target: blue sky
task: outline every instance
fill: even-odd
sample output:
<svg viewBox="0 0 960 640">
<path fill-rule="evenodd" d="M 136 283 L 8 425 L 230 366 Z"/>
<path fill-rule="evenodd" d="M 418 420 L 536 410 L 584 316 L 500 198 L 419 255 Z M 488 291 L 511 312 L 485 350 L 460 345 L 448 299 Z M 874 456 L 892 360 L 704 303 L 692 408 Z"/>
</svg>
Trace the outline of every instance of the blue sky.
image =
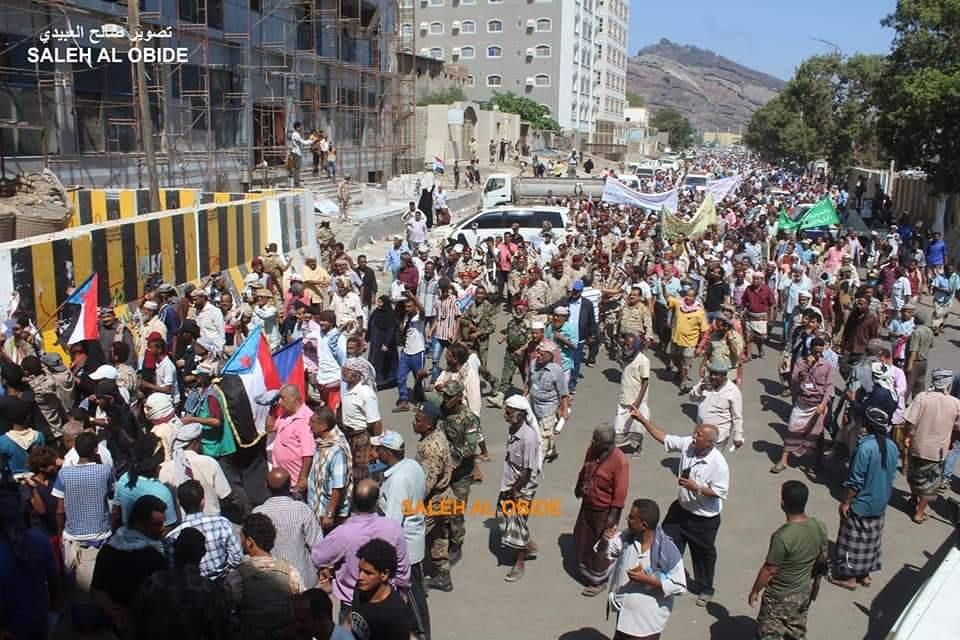
<svg viewBox="0 0 960 640">
<path fill-rule="evenodd" d="M 687 0 L 679 2 L 658 2 L 654 0 L 631 0 L 629 55 L 635 55 L 640 48 L 666 38 L 676 43 L 708 49 L 743 65 L 788 81 L 801 61 L 812 55 L 831 52 L 832 46 L 811 40 L 811 36 L 836 43 L 845 55 L 853 53 L 888 53 L 894 32 L 880 25 L 880 20 L 892 11 L 896 0 L 726 0 Z"/>
</svg>

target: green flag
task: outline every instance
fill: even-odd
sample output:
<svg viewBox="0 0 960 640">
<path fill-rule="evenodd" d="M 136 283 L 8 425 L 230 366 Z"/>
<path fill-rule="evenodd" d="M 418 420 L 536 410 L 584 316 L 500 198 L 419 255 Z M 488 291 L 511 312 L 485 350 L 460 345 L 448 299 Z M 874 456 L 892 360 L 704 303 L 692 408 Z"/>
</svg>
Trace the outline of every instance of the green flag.
<svg viewBox="0 0 960 640">
<path fill-rule="evenodd" d="M 803 216 L 799 222 L 799 229 L 803 230 L 841 224 L 839 218 L 830 197 L 825 197 L 808 210 Z"/>
<path fill-rule="evenodd" d="M 779 214 L 779 218 L 777 226 L 777 231 L 792 231 L 797 230 L 801 224 L 790 219 L 785 208 L 781 208 Z"/>
</svg>

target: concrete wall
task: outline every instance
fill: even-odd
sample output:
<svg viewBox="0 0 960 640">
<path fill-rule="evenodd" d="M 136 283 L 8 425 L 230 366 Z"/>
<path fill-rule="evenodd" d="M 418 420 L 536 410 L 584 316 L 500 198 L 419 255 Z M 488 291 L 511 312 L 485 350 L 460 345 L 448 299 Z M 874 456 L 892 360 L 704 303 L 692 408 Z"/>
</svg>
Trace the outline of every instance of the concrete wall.
<svg viewBox="0 0 960 640">
<path fill-rule="evenodd" d="M 353 237 L 343 241 L 348 250 L 357 249 L 368 243 L 370 238 L 376 239 L 399 233 L 403 234 L 405 230 L 405 223 L 402 217 L 407 207 L 398 205 L 396 211 L 365 220 L 360 220 L 358 227 Z M 480 192 L 458 192 L 458 194 L 448 198 L 448 204 L 453 221 L 478 211 L 480 207 Z"/>
<path fill-rule="evenodd" d="M 252 200 L 201 205 L 81 226 L 53 234 L 0 244 L 0 321 L 6 320 L 14 309 L 25 310 L 44 331 L 46 344 L 53 344 L 56 318 L 70 288 L 82 282 L 95 271 L 98 275 L 98 305 L 116 307 L 120 316 L 126 315 L 128 306 L 141 298 L 147 278 L 156 274 L 164 281 L 179 285 L 198 281 L 216 270 L 229 273 L 228 283 L 239 291 L 251 260 L 263 252 L 265 245 L 275 241 L 285 253 L 298 249 L 315 250 L 315 227 L 312 196 L 309 192 L 290 192 Z"/>
</svg>

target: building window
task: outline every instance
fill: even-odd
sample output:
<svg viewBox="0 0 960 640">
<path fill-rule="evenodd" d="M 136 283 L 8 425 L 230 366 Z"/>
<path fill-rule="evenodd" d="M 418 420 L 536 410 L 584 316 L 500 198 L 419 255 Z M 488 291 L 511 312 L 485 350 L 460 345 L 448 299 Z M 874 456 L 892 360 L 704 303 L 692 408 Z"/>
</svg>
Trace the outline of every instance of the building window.
<svg viewBox="0 0 960 640">
<path fill-rule="evenodd" d="M 502 51 L 501 47 L 497 46 L 488 46 L 487 51 L 487 58 L 502 58 Z"/>
<path fill-rule="evenodd" d="M 442 47 L 434 47 L 430 49 L 430 57 L 440 60 L 444 59 L 444 51 Z"/>
<path fill-rule="evenodd" d="M 548 32 L 552 31 L 552 20 L 549 18 L 539 18 L 536 22 L 536 31 L 541 32 Z"/>
<path fill-rule="evenodd" d="M 504 1 L 502 0 L 488 0 L 488 4 L 500 4 Z"/>
<path fill-rule="evenodd" d="M 476 24 L 473 20 L 469 20 L 463 22 L 461 26 L 461 33 L 467 34 L 471 32 L 471 34 L 476 32 Z"/>
<path fill-rule="evenodd" d="M 460 59 L 475 59 L 475 51 L 474 47 L 468 46 L 466 47 L 462 47 L 460 51 Z"/>
<path fill-rule="evenodd" d="M 487 87 L 498 87 L 502 86 L 502 80 L 501 76 L 493 74 L 487 76 Z"/>
<path fill-rule="evenodd" d="M 444 32 L 444 23 L 437 21 L 431 23 L 429 29 L 430 34 L 437 35 L 442 35 Z"/>
<path fill-rule="evenodd" d="M 468 75 L 466 79 L 466 86 L 469 88 L 473 88 L 475 85 L 475 79 L 473 75 Z"/>
<path fill-rule="evenodd" d="M 402 25 L 402 30 L 401 32 L 404 37 L 410 37 L 414 35 L 414 25 L 408 23 Z"/>
<path fill-rule="evenodd" d="M 548 45 L 542 44 L 535 47 L 535 57 L 551 57 L 551 47 Z"/>
<path fill-rule="evenodd" d="M 502 21 L 498 20 L 490 20 L 487 24 L 487 33 L 499 33 L 503 31 L 503 25 Z"/>
<path fill-rule="evenodd" d="M 429 0 L 429 5 L 433 7 L 442 7 L 443 5 L 443 0 Z"/>
<path fill-rule="evenodd" d="M 460 0 L 460 4 L 465 6 L 468 5 L 474 5 L 476 4 L 476 0 Z"/>
<path fill-rule="evenodd" d="M 542 87 L 549 87 L 551 83 L 550 76 L 545 74 L 540 74 L 535 76 L 535 86 Z"/>
</svg>

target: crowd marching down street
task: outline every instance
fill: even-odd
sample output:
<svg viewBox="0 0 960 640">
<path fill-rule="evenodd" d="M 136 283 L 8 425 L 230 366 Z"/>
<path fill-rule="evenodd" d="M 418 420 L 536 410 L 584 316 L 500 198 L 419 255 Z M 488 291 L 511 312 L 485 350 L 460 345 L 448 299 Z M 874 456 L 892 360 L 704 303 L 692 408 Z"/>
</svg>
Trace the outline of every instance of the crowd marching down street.
<svg viewBox="0 0 960 640">
<path fill-rule="evenodd" d="M 881 565 L 885 519 L 898 472 L 910 483 L 910 518 L 919 525 L 951 486 L 960 448 L 960 374 L 926 364 L 948 322 L 960 280 L 941 235 L 907 219 L 873 233 L 854 224 L 862 195 L 829 178 L 767 164 L 746 153 L 706 151 L 688 157 L 682 169 L 661 171 L 615 198 L 556 194 L 549 203 L 568 207 L 568 228 L 545 227 L 530 241 L 515 227 L 480 234 L 476 247 L 428 228 L 450 214 L 411 207 L 406 234 L 396 236 L 381 265 L 390 289 L 383 293 L 367 256 L 348 254 L 321 225 L 319 251 L 297 269 L 272 245 L 252 263 L 241 292 L 218 273 L 198 284 L 151 283 L 128 320 L 97 304 L 96 286 L 78 285 L 62 315 L 61 350 L 43 351 L 34 319 L 21 312 L 9 324 L 2 352 L 0 411 L 0 639 L 60 637 L 416 640 L 452 637 L 450 629 L 431 628 L 430 591 L 451 592 L 471 574 L 457 575 L 477 482 L 499 482 L 498 499 L 489 508 L 506 562 L 504 581 L 522 584 L 537 551 L 535 513 L 552 509 L 542 476 L 561 457 L 584 458 L 578 475 L 567 479 L 581 505 L 572 532 L 583 598 L 604 595 L 616 640 L 667 638 L 675 599 L 688 596 L 701 608 L 712 602 L 724 506 L 730 493 L 748 489 L 732 482 L 728 458 L 758 434 L 744 419 L 744 399 L 754 359 L 777 361 L 782 395 L 792 406 L 769 474 L 800 468 L 813 480 L 827 465 L 844 470 L 837 517 L 827 523 L 805 513 L 810 488 L 800 479 L 781 483 L 782 525 L 768 537 L 737 542 L 754 547 L 760 567 L 749 595 L 759 639 L 805 638 L 810 602 L 836 591 L 868 588 Z M 661 505 L 630 483 L 630 465 L 650 465 L 658 445 L 678 456 L 675 501 Z M 616 407 L 591 401 L 582 384 L 619 385 Z M 649 399 L 674 392 L 676 415 L 654 415 Z M 685 186 L 685 173 L 712 174 L 724 188 Z M 573 429 L 593 435 L 585 453 L 563 443 Z M 640 206 L 643 194 L 671 194 L 671 206 Z M 697 404 L 696 421 L 678 420 L 680 400 Z M 504 441 L 503 465 L 491 464 L 488 443 Z M 409 443 L 394 427 L 409 420 L 418 441 Z M 599 374 L 605 363 L 619 364 L 619 381 Z M 502 409 L 502 420 L 480 420 L 482 408 Z M 503 362 L 492 361 L 491 345 L 503 345 Z"/>
</svg>

